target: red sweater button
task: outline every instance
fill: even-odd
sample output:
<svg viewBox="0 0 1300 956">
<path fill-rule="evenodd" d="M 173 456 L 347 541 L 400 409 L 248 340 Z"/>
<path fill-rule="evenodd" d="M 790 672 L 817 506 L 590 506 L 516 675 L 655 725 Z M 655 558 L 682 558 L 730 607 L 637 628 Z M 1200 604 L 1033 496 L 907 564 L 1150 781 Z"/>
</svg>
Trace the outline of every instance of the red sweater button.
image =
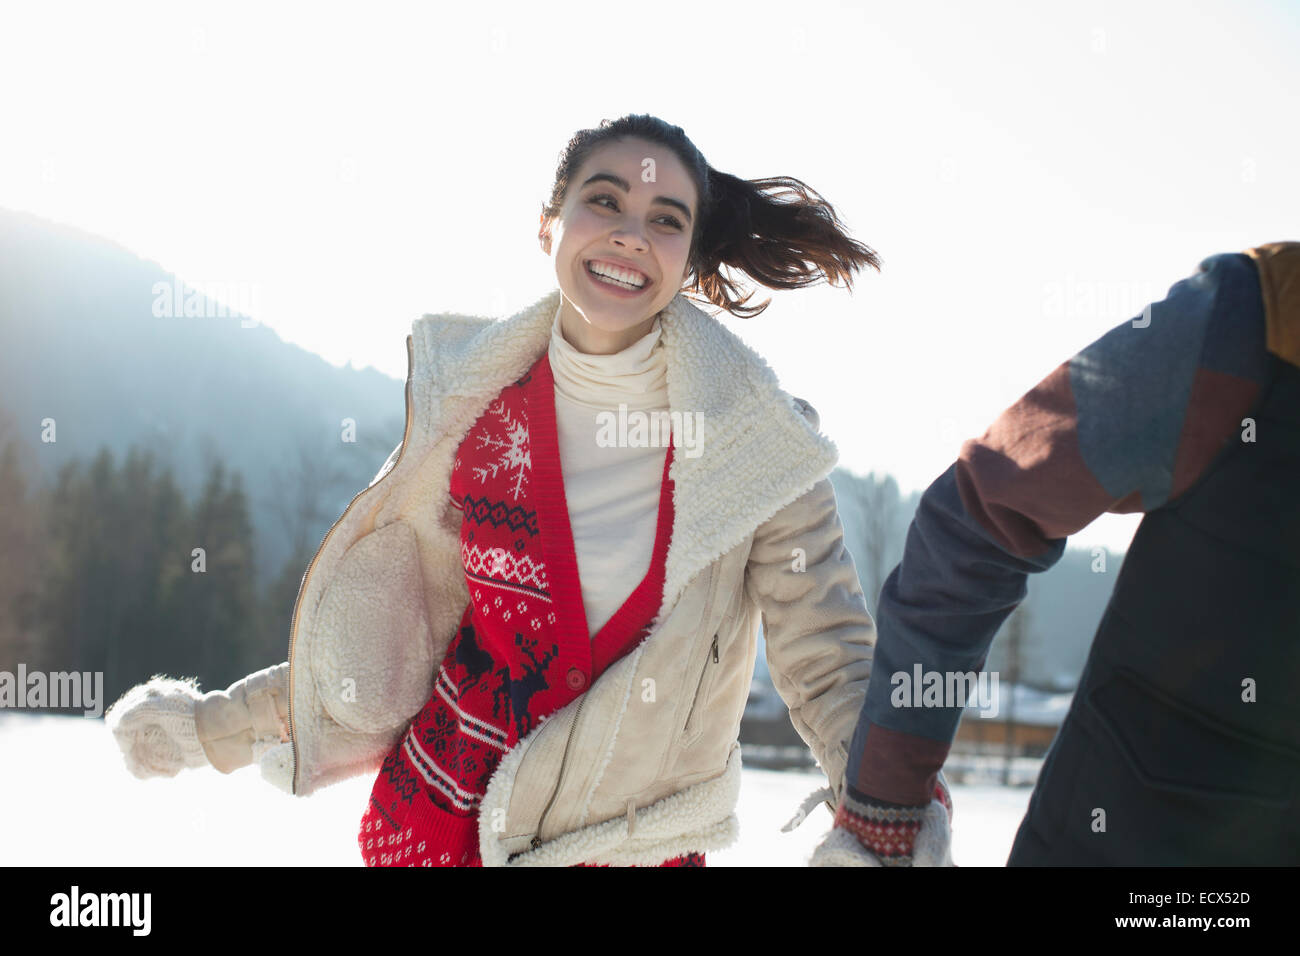
<svg viewBox="0 0 1300 956">
<path fill-rule="evenodd" d="M 572 666 L 567 673 L 566 678 L 567 686 L 571 689 L 577 691 L 585 688 L 587 681 L 586 676 L 581 669 Z"/>
</svg>

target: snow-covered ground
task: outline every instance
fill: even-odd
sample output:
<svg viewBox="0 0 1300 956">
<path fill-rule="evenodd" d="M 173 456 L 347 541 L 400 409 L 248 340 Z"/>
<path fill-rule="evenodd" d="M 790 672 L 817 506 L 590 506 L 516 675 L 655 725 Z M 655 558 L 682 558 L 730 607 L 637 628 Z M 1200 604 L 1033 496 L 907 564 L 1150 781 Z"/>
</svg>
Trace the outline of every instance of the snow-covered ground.
<svg viewBox="0 0 1300 956">
<path fill-rule="evenodd" d="M 128 866 L 139 865 L 291 865 L 360 866 L 362 861 L 354 838 L 373 779 L 362 776 L 339 783 L 306 798 L 294 798 L 276 791 L 252 766 L 226 776 L 210 768 L 182 771 L 176 778 L 141 781 L 131 776 L 102 720 L 8 712 L 0 712 L 0 815 L 7 827 L 0 845 L 0 865 Z M 821 805 L 791 834 L 779 831 L 806 795 L 825 784 L 820 774 L 745 769 L 739 808 L 740 840 L 733 848 L 708 854 L 709 866 L 802 866 L 831 824 L 831 813 Z M 959 866 L 1003 866 L 1031 794 L 1029 788 L 954 785 L 954 859 Z"/>
</svg>

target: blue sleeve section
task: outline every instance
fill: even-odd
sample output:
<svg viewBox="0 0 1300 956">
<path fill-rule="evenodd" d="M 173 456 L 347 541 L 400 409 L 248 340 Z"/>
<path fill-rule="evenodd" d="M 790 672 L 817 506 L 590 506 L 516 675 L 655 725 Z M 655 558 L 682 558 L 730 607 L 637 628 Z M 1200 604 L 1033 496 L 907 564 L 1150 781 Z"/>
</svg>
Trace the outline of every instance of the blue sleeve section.
<svg viewBox="0 0 1300 956">
<path fill-rule="evenodd" d="M 1085 464 L 1113 500 L 1140 491 L 1143 511 L 1153 510 L 1169 501 L 1180 440 L 1197 370 L 1201 367 L 1257 380 L 1264 375 L 1261 363 L 1264 331 L 1258 277 L 1249 255 L 1223 254 L 1203 259 L 1196 274 L 1175 284 L 1164 299 L 1148 306 L 1141 315 L 1114 328 L 1069 360 L 1070 384 L 1076 401 L 1080 452 Z"/>
<path fill-rule="evenodd" d="M 1216 306 L 1207 329 L 1201 360 L 1202 368 L 1264 384 L 1268 376 L 1268 358 L 1263 300 L 1257 268 L 1253 259 L 1248 255 L 1238 253 L 1212 256 L 1201 263 L 1201 269 L 1208 271 L 1217 284 Z"/>
<path fill-rule="evenodd" d="M 1044 571 L 1060 560 L 1067 539 L 1056 539 L 1042 555 L 1026 559 L 1003 551 L 967 513 L 957 488 L 955 463 L 924 492 L 906 539 L 904 558 L 884 582 L 877 618 L 878 637 L 863 717 L 878 726 L 950 744 L 963 711 L 960 706 L 937 708 L 900 708 L 892 705 L 893 675 L 904 672 L 910 678 L 918 661 L 924 671 L 973 673 L 981 668 L 997 630 L 1027 593 L 1027 574 Z M 847 780 L 856 779 L 859 746 L 852 749 Z"/>
</svg>

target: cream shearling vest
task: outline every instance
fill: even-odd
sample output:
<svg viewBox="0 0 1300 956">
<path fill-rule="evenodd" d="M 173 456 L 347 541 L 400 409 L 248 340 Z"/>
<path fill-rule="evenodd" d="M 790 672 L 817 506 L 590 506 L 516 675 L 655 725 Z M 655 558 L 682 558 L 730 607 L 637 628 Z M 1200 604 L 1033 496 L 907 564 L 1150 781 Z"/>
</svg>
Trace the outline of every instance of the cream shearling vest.
<svg viewBox="0 0 1300 956">
<path fill-rule="evenodd" d="M 459 546 L 459 515 L 451 513 L 447 492 L 452 461 L 463 436 L 504 386 L 520 377 L 547 348 L 560 293 L 558 287 L 507 320 L 448 314 L 422 316 L 408 339 L 407 425 L 403 442 L 330 530 L 303 578 L 291 628 L 289 659 L 289 740 L 260 756 L 262 775 L 289 793 L 305 796 L 334 781 L 374 771 L 429 695 L 437 664 L 447 649 L 468 599 Z M 730 832 L 739 777 L 739 745 L 680 777 L 658 778 L 618 740 L 640 659 L 653 660 L 660 676 L 689 680 L 706 701 L 715 681 L 690 672 L 705 661 L 694 650 L 688 663 L 663 640 L 682 641 L 708 627 L 724 628 L 724 648 L 758 623 L 739 589 L 745 554 L 735 547 L 822 482 L 836 462 L 836 449 L 797 400 L 781 389 L 771 367 L 723 324 L 679 294 L 661 312 L 670 413 L 695 415 L 703 424 L 702 455 L 673 455 L 674 517 L 661 606 L 644 641 L 553 720 L 591 742 L 604 735 L 584 800 L 631 773 L 660 783 L 636 792 L 686 795 L 696 817 L 709 819 L 710 833 Z M 800 683 L 789 689 L 792 717 L 838 789 L 846 756 L 844 747 L 861 705 L 873 631 L 852 567 L 838 541 L 832 510 L 815 515 L 820 531 L 799 543 L 831 549 L 819 608 L 825 609 L 827 636 L 800 639 L 822 664 L 806 665 L 784 656 L 781 665 L 800 668 Z M 485 865 L 501 865 L 523 846 L 497 833 L 488 810 L 505 805 L 532 813 L 533 789 L 577 785 L 588 769 L 565 760 L 564 740 L 543 723 L 504 757 L 490 783 L 480 827 Z M 634 816 L 582 826 L 588 807 L 548 805 L 538 833 L 552 852 L 526 854 L 534 863 L 596 858 L 627 845 Z M 727 709 L 742 708 L 750 658 L 727 665 Z M 805 575 L 764 572 L 765 587 L 795 588 L 785 600 L 795 602 Z M 843 667 L 846 683 L 810 683 L 822 666 Z M 701 573 L 712 589 L 693 589 L 690 607 L 675 615 L 678 603 Z M 668 834 L 653 852 L 672 850 L 679 823 L 666 823 Z M 583 711 L 612 717 L 594 727 L 582 723 Z M 679 717 L 691 701 L 673 686 Z M 674 801 L 639 824 L 653 828 Z M 687 719 L 690 740 L 709 731 Z M 581 827 L 580 845 L 565 843 L 573 826 Z"/>
</svg>

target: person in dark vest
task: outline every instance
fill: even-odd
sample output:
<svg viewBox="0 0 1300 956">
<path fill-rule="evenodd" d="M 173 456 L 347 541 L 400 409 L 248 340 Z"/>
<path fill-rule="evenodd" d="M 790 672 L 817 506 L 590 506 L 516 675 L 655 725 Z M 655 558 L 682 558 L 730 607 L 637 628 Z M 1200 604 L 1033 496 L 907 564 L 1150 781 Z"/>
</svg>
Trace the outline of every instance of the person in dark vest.
<svg viewBox="0 0 1300 956">
<path fill-rule="evenodd" d="M 905 554 L 884 585 L 877 620 L 876 662 L 854 737 L 834 830 L 813 860 L 828 865 L 919 865 L 945 857 L 948 824 L 931 797 L 963 711 L 959 706 L 905 707 L 891 703 L 891 675 L 981 671 L 996 630 L 1026 595 L 1026 575 L 1047 570 L 1062 556 L 1067 538 L 1103 513 L 1145 512 L 1125 559 L 1066 717 L 1049 750 L 1007 865 L 1300 865 L 1300 406 L 1300 243 L 1285 242 L 1210 257 L 1166 296 L 1062 364 L 1006 411 L 925 491 L 906 539 Z"/>
</svg>

